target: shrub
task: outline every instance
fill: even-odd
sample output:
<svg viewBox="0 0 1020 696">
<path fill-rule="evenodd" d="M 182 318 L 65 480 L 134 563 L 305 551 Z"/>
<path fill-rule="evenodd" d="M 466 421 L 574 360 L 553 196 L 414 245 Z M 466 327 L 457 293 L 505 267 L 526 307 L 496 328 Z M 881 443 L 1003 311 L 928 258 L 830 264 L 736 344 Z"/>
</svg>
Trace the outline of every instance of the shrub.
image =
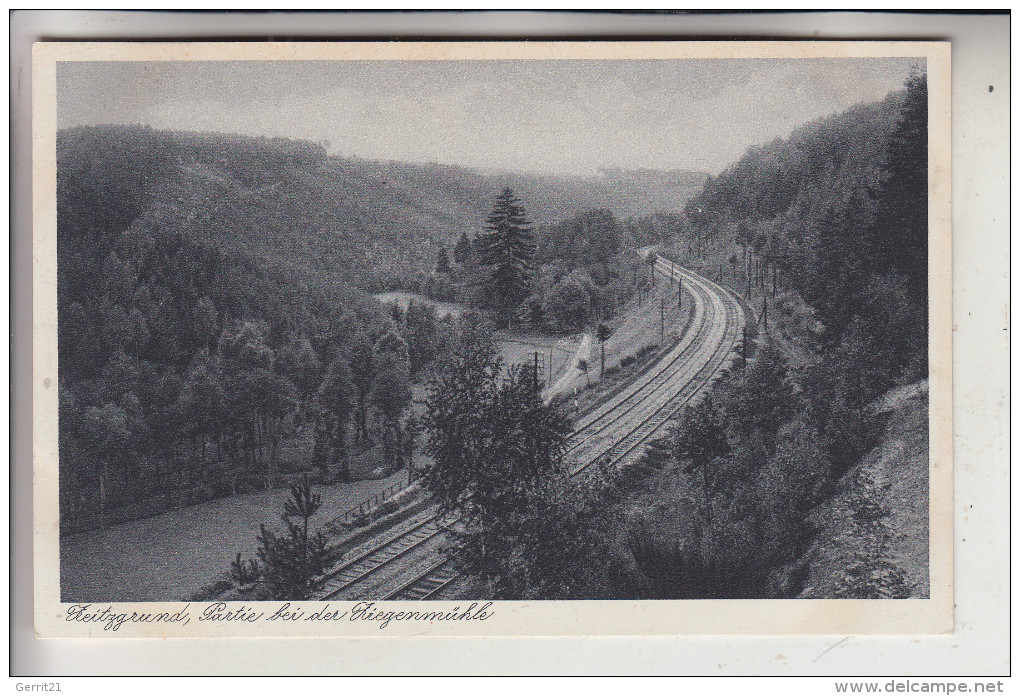
<svg viewBox="0 0 1020 696">
<path fill-rule="evenodd" d="M 243 561 L 239 553 L 231 566 L 231 577 L 239 584 L 254 584 L 253 575 L 262 581 L 273 599 L 303 600 L 308 598 L 313 588 L 313 579 L 324 572 L 327 558 L 334 550 L 328 543 L 327 537 L 321 530 L 310 535 L 309 520 L 321 508 L 321 496 L 313 493 L 306 474 L 300 483 L 290 483 L 291 497 L 285 501 L 284 512 L 281 517 L 287 526 L 286 534 L 278 534 L 267 528 L 264 524 L 260 526 L 258 560 Z"/>
<path fill-rule="evenodd" d="M 237 588 L 243 591 L 250 589 L 256 584 L 260 576 L 259 566 L 255 560 L 242 560 L 242 554 L 238 552 L 235 559 L 231 564 L 230 576 Z"/>
</svg>

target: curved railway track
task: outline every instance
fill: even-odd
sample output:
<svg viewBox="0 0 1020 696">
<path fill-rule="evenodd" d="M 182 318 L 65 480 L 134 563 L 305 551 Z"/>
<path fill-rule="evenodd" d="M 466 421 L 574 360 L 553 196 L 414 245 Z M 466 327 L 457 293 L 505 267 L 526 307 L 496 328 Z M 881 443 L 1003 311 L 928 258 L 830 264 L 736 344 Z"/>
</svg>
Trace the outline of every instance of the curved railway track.
<svg viewBox="0 0 1020 696">
<path fill-rule="evenodd" d="M 654 268 L 664 276 L 680 276 L 695 305 L 691 326 L 675 347 L 651 369 L 611 400 L 580 420 L 568 441 L 567 457 L 573 464 L 571 476 L 583 476 L 594 462 L 602 460 L 609 466 L 625 466 L 640 454 L 642 445 L 658 435 L 679 410 L 711 382 L 730 355 L 740 335 L 745 319 L 743 310 L 730 291 L 709 280 L 660 258 Z M 441 539 L 453 518 L 442 520 L 430 517 L 356 555 L 325 574 L 314 598 L 322 600 L 338 598 L 399 558 L 408 558 L 417 549 L 426 550 L 433 540 Z M 426 568 L 385 595 L 384 599 L 421 601 L 435 598 L 460 576 L 448 561 L 423 558 L 417 561 Z"/>
<path fill-rule="evenodd" d="M 692 331 L 688 331 L 674 348 L 650 370 L 642 375 L 613 399 L 580 419 L 568 442 L 566 453 L 568 457 L 589 438 L 598 435 L 604 431 L 623 415 L 629 413 L 646 397 L 667 386 L 671 371 L 679 363 L 687 359 L 700 341 L 705 339 L 714 316 L 705 317 L 706 309 L 703 296 L 693 293 L 695 308 L 691 323 Z"/>
<path fill-rule="evenodd" d="M 319 580 L 316 595 L 317 599 L 326 600 L 333 599 L 349 588 L 361 582 L 398 558 L 423 545 L 446 531 L 446 521 L 437 516 L 433 516 L 365 550 L 360 552 L 353 558 L 345 561 L 329 571 Z"/>
<path fill-rule="evenodd" d="M 434 598 L 444 589 L 457 579 L 460 575 L 448 560 L 444 559 L 428 568 L 385 596 L 383 600 L 414 601 L 422 601 Z"/>
<path fill-rule="evenodd" d="M 631 387 L 633 393 L 624 392 L 619 400 L 606 406 L 612 419 L 595 433 L 585 438 L 586 446 L 577 446 L 584 454 L 575 473 L 585 470 L 594 462 L 608 455 L 608 465 L 621 466 L 629 462 L 637 449 L 660 430 L 688 401 L 710 382 L 730 354 L 740 335 L 744 320 L 743 311 L 734 298 L 724 289 L 707 280 L 674 266 L 674 274 L 679 271 L 685 278 L 689 289 L 693 286 L 696 305 L 701 305 L 702 320 L 692 335 L 688 336 L 660 361 L 653 373 Z M 659 260 L 656 268 L 665 274 L 670 262 Z"/>
</svg>

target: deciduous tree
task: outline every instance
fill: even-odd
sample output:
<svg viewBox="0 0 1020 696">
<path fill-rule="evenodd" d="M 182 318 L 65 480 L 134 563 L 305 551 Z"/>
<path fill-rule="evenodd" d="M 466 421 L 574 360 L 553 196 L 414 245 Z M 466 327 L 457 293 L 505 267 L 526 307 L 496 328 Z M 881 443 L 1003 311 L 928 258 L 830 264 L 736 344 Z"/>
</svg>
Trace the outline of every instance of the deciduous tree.
<svg viewBox="0 0 1020 696">
<path fill-rule="evenodd" d="M 356 394 L 349 365 L 345 359 L 340 358 L 331 365 L 322 383 L 315 394 L 315 414 L 313 462 L 325 472 L 331 464 L 340 463 L 340 477 L 345 481 L 350 481 L 350 468 L 349 453 L 347 449 L 347 431 L 354 411 Z"/>
<path fill-rule="evenodd" d="M 425 485 L 436 495 L 444 509 L 457 509 L 463 522 L 453 533 L 459 543 L 453 554 L 458 565 L 490 586 L 497 597 L 520 592 L 520 565 L 530 566 L 535 535 L 540 533 L 550 482 L 564 483 L 560 463 L 571 424 L 557 409 L 544 404 L 535 390 L 532 376 L 525 366 L 509 370 L 504 380 L 498 377 L 500 359 L 482 345 L 464 346 L 436 378 L 427 405 L 426 426 L 430 433 L 429 450 L 435 463 L 424 477 Z"/>
</svg>

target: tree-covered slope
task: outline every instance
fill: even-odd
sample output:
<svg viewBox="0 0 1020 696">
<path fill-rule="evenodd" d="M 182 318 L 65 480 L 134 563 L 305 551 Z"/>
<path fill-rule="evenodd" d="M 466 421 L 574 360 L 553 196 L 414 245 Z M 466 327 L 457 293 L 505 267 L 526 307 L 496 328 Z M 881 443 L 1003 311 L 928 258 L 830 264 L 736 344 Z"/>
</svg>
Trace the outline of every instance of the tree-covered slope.
<svg viewBox="0 0 1020 696">
<path fill-rule="evenodd" d="M 737 163 L 707 182 L 703 191 L 686 205 L 686 212 L 703 240 L 732 243 L 743 263 L 729 263 L 751 278 L 750 285 L 763 288 L 774 283 L 796 291 L 822 322 L 824 344 L 832 347 L 854 332 L 860 336 L 889 378 L 911 381 L 925 376 L 927 361 L 927 86 L 923 75 L 910 79 L 906 88 L 878 103 L 865 105 L 803 127 L 788 138 L 750 149 Z"/>
<path fill-rule="evenodd" d="M 584 515 L 586 500 L 551 508 L 540 524 L 558 530 L 557 539 L 521 545 L 514 558 L 562 558 L 554 573 L 569 582 L 571 596 L 643 599 L 837 597 L 921 597 L 926 595 L 927 454 L 919 445 L 927 440 L 926 394 L 896 416 L 879 404 L 890 388 L 922 381 L 927 371 L 927 89 L 924 75 L 910 77 L 905 89 L 876 104 L 862 106 L 806 126 L 789 137 L 750 150 L 688 203 L 682 234 L 660 251 L 732 287 L 751 306 L 758 336 L 714 389 L 681 412 L 670 436 L 650 447 L 643 465 L 610 477 L 596 490 L 598 515 Z M 596 220 L 581 220 L 555 230 L 555 246 L 570 248 L 586 236 L 573 234 Z M 582 542 L 587 546 L 580 561 L 572 553 Z M 520 575 L 535 572 L 522 561 Z M 855 522 L 848 537 L 847 518 Z"/>
<path fill-rule="evenodd" d="M 359 288 L 352 270 L 359 257 L 351 222 L 342 209 L 321 203 L 329 191 L 314 175 L 326 166 L 322 148 L 303 143 L 160 133 L 142 129 L 81 129 L 62 134 L 58 144 L 58 324 L 61 510 L 66 532 L 280 481 L 276 473 L 316 465 L 324 478 L 347 477 L 350 457 L 380 444 L 385 467 L 396 466 L 403 456 L 401 415 L 409 401 L 408 380 L 436 357 L 446 330 L 426 308 L 418 306 L 395 318 Z"/>
<path fill-rule="evenodd" d="M 526 202 L 532 221 L 553 223 L 588 209 L 604 208 L 623 218 L 679 209 L 696 191 L 705 177 L 692 172 L 612 171 L 591 178 L 479 171 L 454 166 L 373 161 L 329 156 L 321 145 L 306 142 L 224 135 L 158 131 L 143 127 L 77 127 L 58 133 L 60 229 L 107 229 L 131 222 L 214 243 L 228 250 L 249 252 L 266 266 L 287 267 L 311 283 L 353 282 L 370 289 L 403 283 L 432 268 L 439 246 L 451 246 L 463 232 L 475 233 L 483 228 L 494 194 L 508 185 Z"/>
<path fill-rule="evenodd" d="M 290 140 L 158 131 L 139 127 L 82 127 L 57 134 L 59 360 L 60 364 L 62 513 L 71 530 L 96 524 L 234 490 L 239 480 L 271 479 L 275 471 L 315 463 L 330 477 L 352 456 L 378 444 L 388 466 L 401 460 L 407 384 L 439 354 L 449 330 L 421 305 L 393 317 L 364 293 L 385 284 L 421 277 L 435 264 L 436 250 L 484 224 L 498 176 L 449 167 L 368 162 L 329 157 L 321 145 Z M 577 181 L 522 176 L 534 198 L 527 208 L 552 217 L 608 198 L 608 192 Z"/>
<path fill-rule="evenodd" d="M 879 444 L 889 414 L 874 406 L 878 397 L 892 387 L 920 380 L 927 376 L 927 87 L 924 75 L 912 75 L 902 92 L 802 128 L 788 139 L 755 148 L 715 179 L 686 207 L 698 237 L 689 244 L 694 256 L 714 255 L 708 267 L 738 290 L 758 313 L 760 336 L 752 364 L 725 377 L 710 400 L 687 409 L 678 423 L 670 457 L 682 473 L 674 484 L 696 504 L 662 511 L 682 517 L 680 540 L 637 538 L 634 557 L 647 580 L 664 564 L 678 569 L 674 579 L 656 588 L 668 596 L 796 596 L 815 575 L 817 558 L 861 579 L 838 596 L 916 596 L 925 592 L 926 582 L 881 584 L 888 579 L 880 567 L 861 567 L 845 545 L 819 552 L 828 543 L 813 512 L 835 496 L 846 509 L 847 472 L 861 469 L 860 461 Z M 926 485 L 900 489 L 910 509 L 927 510 Z M 866 499 L 853 498 L 848 513 L 862 520 L 877 512 Z M 924 471 L 895 451 L 881 455 L 885 467 L 907 466 Z M 915 520 L 902 534 L 924 536 L 927 528 Z M 880 534 L 881 525 L 861 525 L 859 534 Z M 911 432 L 922 438 L 924 422 Z"/>
</svg>

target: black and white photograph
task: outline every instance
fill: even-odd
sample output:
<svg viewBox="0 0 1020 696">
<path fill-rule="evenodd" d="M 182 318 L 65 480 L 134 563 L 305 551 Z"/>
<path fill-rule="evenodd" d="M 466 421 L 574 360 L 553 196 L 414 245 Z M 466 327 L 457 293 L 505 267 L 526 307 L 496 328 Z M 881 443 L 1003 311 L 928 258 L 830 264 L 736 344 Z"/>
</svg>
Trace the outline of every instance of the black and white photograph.
<svg viewBox="0 0 1020 696">
<path fill-rule="evenodd" d="M 951 448 L 937 445 L 936 375 L 946 395 L 948 347 L 935 357 L 948 306 L 936 306 L 934 255 L 948 253 L 948 230 L 934 231 L 933 148 L 948 148 L 931 129 L 930 45 L 886 54 L 871 45 L 859 55 L 728 51 L 705 57 L 529 57 L 510 59 L 435 56 L 262 59 L 155 58 L 157 47 L 130 59 L 55 59 L 55 378 L 47 386 L 58 414 L 53 469 L 61 624 L 92 623 L 99 634 L 119 620 L 98 613 L 115 602 L 188 605 L 193 621 L 301 621 L 360 611 L 365 621 L 402 623 L 386 607 L 397 601 L 413 622 L 469 621 L 476 632 L 503 602 L 694 600 L 790 600 L 903 600 L 951 599 L 951 556 L 932 561 L 938 533 L 951 535 Z"/>
</svg>

